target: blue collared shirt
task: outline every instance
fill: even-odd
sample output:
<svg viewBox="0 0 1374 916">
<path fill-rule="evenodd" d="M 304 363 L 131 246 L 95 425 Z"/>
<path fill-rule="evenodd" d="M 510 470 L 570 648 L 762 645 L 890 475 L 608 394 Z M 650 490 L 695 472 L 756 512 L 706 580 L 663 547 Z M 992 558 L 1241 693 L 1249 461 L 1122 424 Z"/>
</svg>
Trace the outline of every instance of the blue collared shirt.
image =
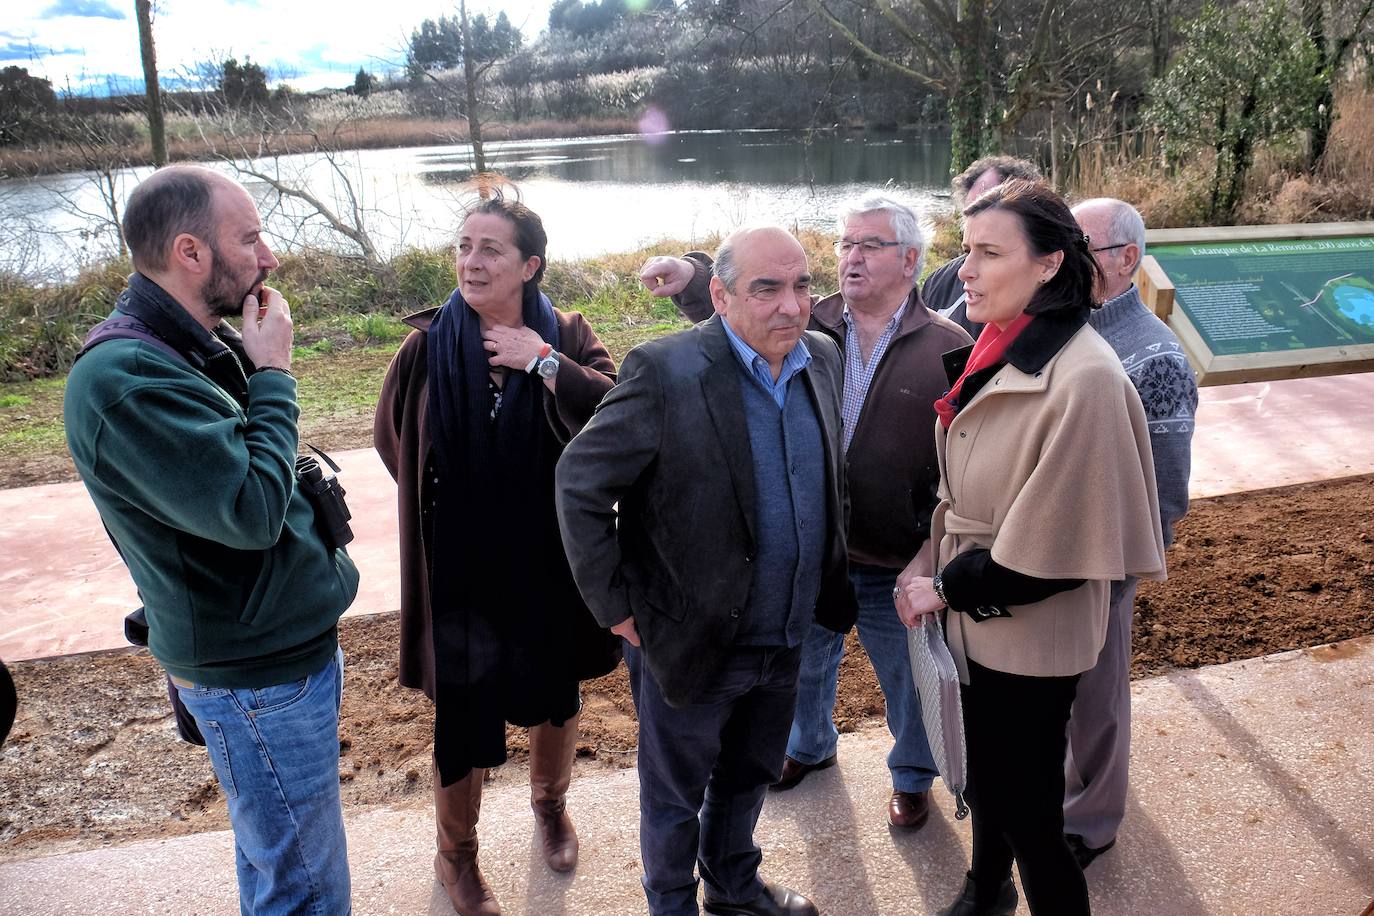
<svg viewBox="0 0 1374 916">
<path fill-rule="evenodd" d="M 897 330 L 907 308 L 905 300 L 885 326 L 874 345 L 867 364 L 863 361 L 859 338 L 849 307 L 845 305 L 842 314 L 847 329 L 845 337 L 845 362 L 842 410 L 843 432 L 843 450 L 847 452 L 875 372 Z"/>
<path fill-rule="evenodd" d="M 778 377 L 774 382 L 771 368 L 766 360 L 733 331 L 728 321 L 722 315 L 722 323 L 735 356 L 748 373 L 773 399 L 781 410 L 784 406 L 789 382 L 794 376 L 807 366 L 812 358 L 803 337 L 784 358 Z"/>
</svg>

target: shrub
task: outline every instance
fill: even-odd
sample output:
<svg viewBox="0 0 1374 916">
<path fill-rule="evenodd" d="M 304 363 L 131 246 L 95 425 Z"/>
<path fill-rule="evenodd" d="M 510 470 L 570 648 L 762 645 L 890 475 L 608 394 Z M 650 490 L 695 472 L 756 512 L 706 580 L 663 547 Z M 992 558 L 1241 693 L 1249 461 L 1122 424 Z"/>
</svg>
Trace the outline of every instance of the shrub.
<svg viewBox="0 0 1374 916">
<path fill-rule="evenodd" d="M 390 266 L 395 276 L 398 311 L 406 313 L 434 305 L 442 304 L 456 285 L 453 252 L 451 248 L 438 249 L 411 249 L 403 252 L 393 259 Z"/>
<path fill-rule="evenodd" d="M 0 378 L 9 381 L 46 377 L 65 371 L 81 347 L 86 331 L 108 315 L 125 284 L 130 265 L 125 260 L 114 260 L 86 268 L 72 281 L 52 286 L 37 286 L 14 277 L 0 277 Z"/>
<path fill-rule="evenodd" d="M 346 315 L 343 320 L 343 327 L 356 343 L 363 345 L 370 345 L 397 341 L 404 337 L 407 332 L 406 326 L 393 316 L 381 313 L 369 313 L 361 315 Z"/>
</svg>

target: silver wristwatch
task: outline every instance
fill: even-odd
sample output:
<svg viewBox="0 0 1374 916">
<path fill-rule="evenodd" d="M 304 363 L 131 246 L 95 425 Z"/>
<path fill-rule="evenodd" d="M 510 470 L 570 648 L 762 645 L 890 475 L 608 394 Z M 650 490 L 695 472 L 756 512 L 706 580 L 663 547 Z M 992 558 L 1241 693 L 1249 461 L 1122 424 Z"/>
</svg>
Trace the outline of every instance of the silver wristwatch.
<svg viewBox="0 0 1374 916">
<path fill-rule="evenodd" d="M 554 377 L 557 373 L 559 365 L 558 353 L 548 343 L 544 343 L 539 353 L 524 367 L 527 373 L 535 374 L 542 379 L 549 379 Z"/>
<path fill-rule="evenodd" d="M 534 367 L 534 371 L 541 379 L 550 379 L 557 375 L 559 364 L 559 356 L 557 351 L 550 350 L 549 353 L 538 358 Z"/>
</svg>

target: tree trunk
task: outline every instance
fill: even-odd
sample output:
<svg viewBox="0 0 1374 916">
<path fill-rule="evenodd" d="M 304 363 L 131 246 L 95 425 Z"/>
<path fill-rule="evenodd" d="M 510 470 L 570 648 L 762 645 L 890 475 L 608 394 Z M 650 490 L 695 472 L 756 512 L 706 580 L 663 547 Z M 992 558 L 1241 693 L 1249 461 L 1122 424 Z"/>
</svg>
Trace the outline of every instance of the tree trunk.
<svg viewBox="0 0 1374 916">
<path fill-rule="evenodd" d="M 474 160 L 475 171 L 479 175 L 487 171 L 481 132 L 481 125 L 477 107 L 476 76 L 466 8 L 466 0 L 460 0 L 459 9 L 467 108 L 466 112 Z"/>
<path fill-rule="evenodd" d="M 1219 113 L 1217 138 L 1214 147 L 1215 160 L 1213 181 L 1210 195 L 1208 217 L 1209 222 L 1215 223 L 1218 217 L 1221 200 L 1221 188 L 1226 181 L 1227 155 L 1226 137 L 1227 121 L 1227 103 L 1223 99 Z"/>
<path fill-rule="evenodd" d="M 1253 121 L 1255 109 L 1258 105 L 1258 88 L 1252 84 L 1243 101 L 1240 115 L 1237 122 L 1242 128 L 1236 131 L 1229 151 L 1230 165 L 1230 179 L 1226 190 L 1221 213 L 1227 224 L 1233 224 L 1235 211 L 1240 202 L 1248 172 L 1253 160 L 1254 150 L 1252 136 L 1243 127 Z"/>
<path fill-rule="evenodd" d="M 164 120 L 156 62 L 154 39 L 152 29 L 151 0 L 135 0 L 136 14 L 138 22 L 140 45 L 147 103 L 147 114 L 154 167 L 161 167 L 167 163 L 167 157 Z"/>
<path fill-rule="evenodd" d="M 1335 76 L 1335 62 L 1331 60 L 1330 50 L 1325 29 L 1324 12 L 1324 0 L 1302 0 L 1302 13 L 1304 27 L 1317 50 L 1317 78 L 1321 82 L 1317 103 L 1313 108 L 1309 122 L 1308 169 L 1314 169 L 1319 163 L 1327 147 L 1334 119 L 1334 98 L 1332 82 Z"/>
<path fill-rule="evenodd" d="M 1059 121 L 1057 114 L 1061 103 L 1056 99 L 1050 103 L 1049 118 L 1050 164 L 1050 185 L 1056 189 L 1064 187 L 1061 174 L 1061 151 L 1059 129 Z"/>
<path fill-rule="evenodd" d="M 949 99 L 951 127 L 951 173 L 957 175 L 985 153 L 988 90 L 985 60 L 985 0 L 959 0 L 959 18 L 962 28 L 956 40 L 953 52 L 956 74 L 956 86 Z"/>
<path fill-rule="evenodd" d="M 1170 8 L 1173 0 L 1153 0 L 1149 5 L 1149 26 L 1151 50 L 1151 75 L 1157 79 L 1162 77 L 1167 69 L 1171 35 Z"/>
</svg>

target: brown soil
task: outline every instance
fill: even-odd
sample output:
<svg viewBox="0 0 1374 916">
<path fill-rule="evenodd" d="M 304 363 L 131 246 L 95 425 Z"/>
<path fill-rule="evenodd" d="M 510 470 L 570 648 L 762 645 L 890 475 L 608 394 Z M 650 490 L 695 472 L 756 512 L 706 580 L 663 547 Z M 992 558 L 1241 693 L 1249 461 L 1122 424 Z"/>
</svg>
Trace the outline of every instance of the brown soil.
<svg viewBox="0 0 1374 916">
<path fill-rule="evenodd" d="M 1136 677 L 1331 642 L 1374 632 L 1374 524 L 1367 512 L 1374 475 L 1198 501 L 1181 526 L 1169 556 L 1171 577 L 1166 583 L 1143 583 L 1137 607 L 1133 669 Z M 20 717 L 0 756 L 0 861 L 144 838 L 177 835 L 226 827 L 223 802 L 204 752 L 176 740 L 160 670 L 143 651 L 17 663 L 12 667 L 21 700 Z M 432 712 L 424 697 L 396 685 L 397 618 L 389 614 L 342 621 L 341 638 L 347 658 L 340 764 L 344 803 L 350 808 L 379 804 L 428 805 Z M 624 668 L 586 686 L 579 767 L 626 766 L 632 763 L 636 731 Z M 842 732 L 879 723 L 884 704 L 871 669 L 851 635 L 835 717 Z M 523 780 L 524 733 L 512 728 L 509 741 L 513 764 L 493 772 L 494 780 Z"/>
</svg>

